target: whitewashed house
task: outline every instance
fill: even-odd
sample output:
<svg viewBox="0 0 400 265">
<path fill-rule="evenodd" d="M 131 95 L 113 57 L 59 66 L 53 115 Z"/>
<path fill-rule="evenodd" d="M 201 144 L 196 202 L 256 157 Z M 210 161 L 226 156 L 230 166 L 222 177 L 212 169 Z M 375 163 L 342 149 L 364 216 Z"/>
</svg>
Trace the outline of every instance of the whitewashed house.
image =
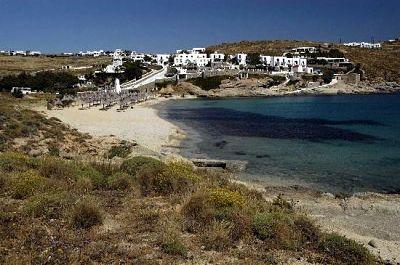
<svg viewBox="0 0 400 265">
<path fill-rule="evenodd" d="M 247 61 L 246 63 L 247 58 L 247 54 L 243 53 L 239 53 L 234 56 L 234 59 L 235 57 L 238 62 L 238 64 L 243 66 L 247 65 Z"/>
<path fill-rule="evenodd" d="M 377 49 L 381 48 L 381 43 L 376 43 L 360 42 L 348 42 L 350 43 L 345 43 L 342 45 L 350 47 L 356 47 L 372 49 Z"/>
<path fill-rule="evenodd" d="M 22 56 L 26 56 L 27 55 L 26 51 L 18 50 L 20 51 L 13 51 L 12 50 L 11 55 L 15 56 L 19 55 Z"/>
<path fill-rule="evenodd" d="M 174 61 L 174 66 L 186 66 L 190 64 L 196 65 L 198 67 L 203 67 L 207 65 L 211 60 L 211 59 L 207 57 L 207 54 L 202 52 L 205 52 L 205 48 L 194 48 L 190 50 L 177 50 L 177 53 L 175 54 Z"/>
<path fill-rule="evenodd" d="M 293 48 L 290 53 L 294 56 L 299 56 L 301 57 L 307 54 L 310 54 L 315 53 L 319 50 L 315 47 L 296 47 L 298 48 Z"/>
<path fill-rule="evenodd" d="M 225 54 L 216 52 L 212 53 L 209 56 L 209 57 L 211 60 L 211 62 L 221 62 L 225 60 Z"/>
<path fill-rule="evenodd" d="M 30 56 L 40 56 L 42 53 L 39 51 L 29 51 L 28 54 Z"/>
<path fill-rule="evenodd" d="M 158 65 L 163 66 L 168 65 L 170 56 L 170 54 L 157 54 L 156 57 L 156 61 Z"/>
<path fill-rule="evenodd" d="M 132 51 L 130 55 L 130 59 L 134 61 L 135 62 L 144 62 L 145 54 L 141 53 L 138 53 L 134 51 Z"/>
</svg>

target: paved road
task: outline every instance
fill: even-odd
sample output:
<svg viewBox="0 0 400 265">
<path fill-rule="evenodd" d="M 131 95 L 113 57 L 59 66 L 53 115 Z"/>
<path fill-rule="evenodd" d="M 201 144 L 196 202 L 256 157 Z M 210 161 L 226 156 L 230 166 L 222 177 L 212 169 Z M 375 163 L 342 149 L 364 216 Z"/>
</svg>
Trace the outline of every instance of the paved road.
<svg viewBox="0 0 400 265">
<path fill-rule="evenodd" d="M 133 89 L 138 87 L 144 85 L 154 82 L 159 79 L 164 79 L 167 71 L 167 67 L 162 68 L 164 69 L 158 70 L 154 70 L 147 74 L 142 77 L 141 79 L 137 80 L 129 81 L 122 84 L 121 87 L 122 90 Z"/>
</svg>

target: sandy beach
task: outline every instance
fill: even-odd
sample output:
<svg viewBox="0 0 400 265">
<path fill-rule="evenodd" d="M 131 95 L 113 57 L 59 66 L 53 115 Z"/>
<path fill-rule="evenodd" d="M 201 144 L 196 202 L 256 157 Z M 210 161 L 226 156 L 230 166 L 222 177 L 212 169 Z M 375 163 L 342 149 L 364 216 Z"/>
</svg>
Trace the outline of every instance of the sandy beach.
<svg viewBox="0 0 400 265">
<path fill-rule="evenodd" d="M 88 133 L 93 136 L 109 136 L 111 135 L 123 140 L 135 141 L 139 145 L 156 153 L 163 153 L 168 154 L 169 150 L 175 146 L 179 146 L 179 143 L 185 136 L 179 128 L 171 123 L 160 118 L 157 114 L 157 110 L 151 106 L 166 100 L 166 98 L 158 98 L 135 105 L 131 108 L 122 111 L 118 110 L 116 106 L 106 111 L 100 109 L 100 107 L 93 107 L 82 110 L 77 106 L 62 109 L 48 110 L 42 107 L 37 110 L 44 112 L 48 117 L 55 117 L 84 133 Z"/>
</svg>

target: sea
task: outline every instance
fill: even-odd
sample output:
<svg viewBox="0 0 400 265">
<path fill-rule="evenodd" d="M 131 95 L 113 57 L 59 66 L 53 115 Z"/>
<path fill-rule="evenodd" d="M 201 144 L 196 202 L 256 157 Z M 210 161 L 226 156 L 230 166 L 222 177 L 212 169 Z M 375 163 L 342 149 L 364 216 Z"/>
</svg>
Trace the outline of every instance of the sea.
<svg viewBox="0 0 400 265">
<path fill-rule="evenodd" d="M 325 192 L 352 194 L 358 192 L 400 193 L 400 94 L 387 94 L 383 95 L 294 96 L 286 97 L 211 99 L 170 100 L 159 105 L 159 115 L 180 127 L 189 136 L 181 143 L 180 154 L 189 158 L 203 158 L 241 161 L 246 164 L 245 170 L 238 175 L 240 179 L 254 181 L 259 181 L 276 185 L 295 185 L 311 188 Z"/>
</svg>

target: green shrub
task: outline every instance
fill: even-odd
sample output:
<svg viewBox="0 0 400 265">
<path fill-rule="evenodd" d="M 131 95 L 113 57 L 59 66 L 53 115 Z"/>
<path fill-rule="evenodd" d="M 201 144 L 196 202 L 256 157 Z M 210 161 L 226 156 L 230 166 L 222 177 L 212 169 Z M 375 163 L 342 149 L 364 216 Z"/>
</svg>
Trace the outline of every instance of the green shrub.
<svg viewBox="0 0 400 265">
<path fill-rule="evenodd" d="M 196 86 L 200 87 L 203 90 L 207 91 L 213 89 L 218 89 L 222 82 L 222 80 L 228 79 L 231 77 L 227 76 L 214 76 L 212 77 L 201 77 L 190 79 L 187 81 L 189 82 Z"/>
<path fill-rule="evenodd" d="M 148 165 L 142 168 L 137 175 L 137 179 L 143 195 L 147 196 L 151 194 L 162 195 L 178 194 L 182 194 L 188 191 L 193 190 L 197 182 L 201 179 L 199 175 L 196 174 L 193 168 L 190 164 L 183 162 L 179 161 L 175 161 L 167 164 L 168 165 L 157 168 L 153 166 Z"/>
<path fill-rule="evenodd" d="M 135 177 L 138 171 L 144 166 L 150 167 L 152 166 L 158 168 L 164 165 L 164 163 L 159 160 L 149 157 L 141 156 L 138 156 L 134 157 L 124 161 L 121 166 L 121 170 L 127 173 L 133 177 Z"/>
<path fill-rule="evenodd" d="M 224 221 L 219 222 L 213 222 L 211 226 L 203 232 L 202 232 L 200 236 L 202 244 L 204 245 L 206 250 L 212 250 L 221 251 L 226 249 L 233 245 L 233 242 L 230 236 L 233 227 L 231 223 Z"/>
<path fill-rule="evenodd" d="M 77 181 L 81 178 L 86 178 L 90 179 L 93 186 L 95 189 L 104 188 L 108 185 L 107 177 L 97 170 L 90 165 L 86 164 L 81 164 L 77 166 L 76 179 Z"/>
<path fill-rule="evenodd" d="M 50 147 L 49 145 L 48 152 L 48 153 L 50 156 L 59 157 L 60 153 L 60 151 L 59 147 L 55 145 L 51 145 Z"/>
<path fill-rule="evenodd" d="M 126 190 L 130 188 L 131 184 L 131 180 L 129 175 L 125 173 L 121 172 L 120 173 L 116 173 L 110 177 L 108 179 L 108 185 L 111 189 L 118 190 Z"/>
<path fill-rule="evenodd" d="M 39 171 L 41 175 L 47 178 L 50 178 L 62 180 L 66 180 L 73 179 L 75 174 L 75 168 L 73 164 L 71 163 L 58 158 L 47 156 L 41 160 Z"/>
<path fill-rule="evenodd" d="M 0 190 L 2 190 L 6 185 L 6 179 L 2 172 L 0 172 Z"/>
<path fill-rule="evenodd" d="M 321 239 L 321 233 L 320 228 L 316 226 L 314 221 L 313 221 L 309 218 L 303 215 L 297 215 L 294 220 L 294 224 L 296 228 L 296 229 L 301 235 L 301 245 L 304 247 L 308 246 L 312 247 L 318 245 Z"/>
<path fill-rule="evenodd" d="M 269 247 L 276 248 L 292 249 L 294 250 L 298 248 L 300 243 L 300 236 L 299 232 L 296 228 L 293 219 L 291 215 L 283 212 L 264 212 L 256 214 L 253 218 L 252 225 L 253 231 L 257 238 L 263 240 L 267 243 Z"/>
<path fill-rule="evenodd" d="M 16 199 L 24 199 L 33 195 L 38 191 L 43 189 L 44 188 L 46 183 L 45 179 L 36 172 L 34 171 L 27 171 L 25 172 L 20 174 L 13 184 L 12 197 Z"/>
<path fill-rule="evenodd" d="M 336 264 L 358 264 L 363 265 L 376 264 L 376 260 L 372 255 L 365 247 L 358 243 L 353 240 L 351 240 L 337 234 L 328 234 L 320 244 L 320 251 L 328 255 L 332 261 Z"/>
<path fill-rule="evenodd" d="M 102 223 L 102 215 L 98 206 L 94 203 L 90 201 L 86 200 L 84 201 L 78 202 L 74 207 L 72 211 L 72 225 L 76 228 L 83 228 L 85 229 Z"/>
<path fill-rule="evenodd" d="M 64 209 L 68 203 L 68 198 L 66 194 L 62 193 L 44 193 L 46 194 L 35 195 L 29 199 L 25 206 L 25 212 L 29 215 L 36 217 L 40 217 L 42 216 L 51 219 L 60 218 Z"/>
<path fill-rule="evenodd" d="M 104 155 L 105 158 L 111 159 L 115 157 L 126 158 L 132 151 L 132 145 L 129 143 L 125 141 L 124 140 L 121 144 L 112 146 Z"/>
<path fill-rule="evenodd" d="M 4 172 L 23 172 L 30 169 L 34 169 L 38 168 L 39 164 L 39 160 L 34 158 L 31 158 L 23 154 L 14 152 L 7 152 L 0 154 L 0 170 Z"/>
<path fill-rule="evenodd" d="M 184 244 L 179 240 L 175 239 L 175 240 L 164 242 L 161 246 L 164 252 L 168 254 L 186 256 L 187 254 L 187 250 Z"/>
</svg>

